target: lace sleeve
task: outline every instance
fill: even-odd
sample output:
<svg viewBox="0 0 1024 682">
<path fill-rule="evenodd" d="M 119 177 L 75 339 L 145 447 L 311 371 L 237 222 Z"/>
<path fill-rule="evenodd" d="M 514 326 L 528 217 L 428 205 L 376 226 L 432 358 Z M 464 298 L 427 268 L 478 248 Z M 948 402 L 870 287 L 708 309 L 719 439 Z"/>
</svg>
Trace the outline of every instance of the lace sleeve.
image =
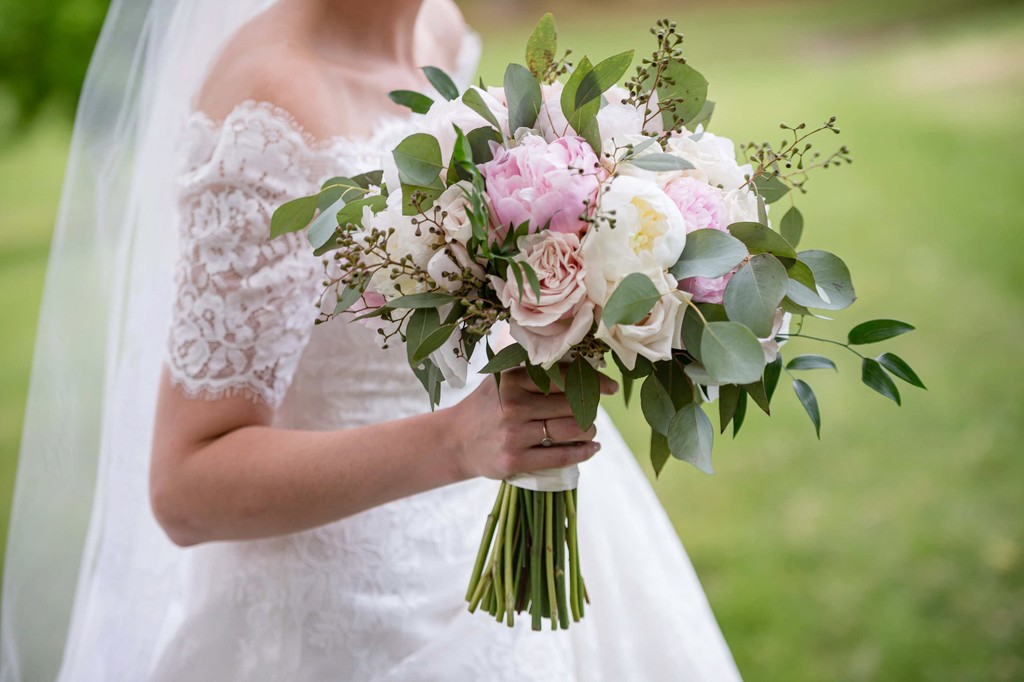
<svg viewBox="0 0 1024 682">
<path fill-rule="evenodd" d="M 238 108 L 220 125 L 196 115 L 186 135 L 187 165 L 179 186 L 180 253 L 175 274 L 176 295 L 173 306 L 167 366 L 172 381 L 190 396 L 211 399 L 240 394 L 276 408 L 284 397 L 312 330 L 321 269 L 301 232 L 269 240 L 269 222 L 275 207 L 292 197 L 313 192 L 323 172 L 306 141 L 276 119 L 270 111 L 252 106 Z"/>
</svg>

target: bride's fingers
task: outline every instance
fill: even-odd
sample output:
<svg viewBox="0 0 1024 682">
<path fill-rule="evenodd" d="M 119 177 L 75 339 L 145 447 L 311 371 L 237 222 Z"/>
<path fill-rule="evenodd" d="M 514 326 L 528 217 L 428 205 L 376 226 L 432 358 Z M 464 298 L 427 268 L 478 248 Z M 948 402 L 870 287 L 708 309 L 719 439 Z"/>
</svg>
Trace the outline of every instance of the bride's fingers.
<svg viewBox="0 0 1024 682">
<path fill-rule="evenodd" d="M 572 415 L 571 408 L 564 394 L 553 394 L 549 395 L 537 394 L 531 394 L 525 395 L 521 394 L 511 398 L 505 407 L 506 414 L 511 413 L 514 417 L 527 421 L 568 417 Z"/>
<path fill-rule="evenodd" d="M 584 442 L 593 441 L 596 436 L 596 427 L 592 426 L 586 431 L 581 430 L 573 417 L 566 417 L 526 422 L 520 432 L 519 445 L 526 448 L 540 445 L 544 438 L 545 432 L 545 423 L 547 428 L 546 432 L 553 442 L 559 444 L 573 444 Z"/>
<path fill-rule="evenodd" d="M 514 382 L 515 386 L 525 391 L 532 393 L 544 393 L 533 381 L 524 368 L 517 368 L 503 373 L 503 381 L 507 378 Z M 619 384 L 614 380 L 603 374 L 599 374 L 600 386 L 600 392 L 604 395 L 614 395 L 619 389 Z M 549 388 L 548 393 L 553 394 L 564 393 L 553 381 Z M 560 369 L 563 379 L 563 386 L 567 367 L 563 365 L 558 369 Z"/>
<path fill-rule="evenodd" d="M 564 467 L 583 462 L 591 458 L 601 447 L 599 443 L 595 441 L 545 447 L 539 446 L 525 449 L 517 459 L 516 468 L 519 472 L 525 472 Z"/>
</svg>

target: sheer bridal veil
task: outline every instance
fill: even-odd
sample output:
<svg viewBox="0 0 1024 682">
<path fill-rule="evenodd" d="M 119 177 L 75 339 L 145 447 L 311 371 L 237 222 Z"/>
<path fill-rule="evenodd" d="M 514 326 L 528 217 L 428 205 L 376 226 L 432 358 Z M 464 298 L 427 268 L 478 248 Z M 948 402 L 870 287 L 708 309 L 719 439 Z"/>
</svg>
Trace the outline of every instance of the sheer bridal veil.
<svg viewBox="0 0 1024 682">
<path fill-rule="evenodd" d="M 165 633 L 155 631 L 167 621 L 166 596 L 176 583 L 178 556 L 148 511 L 147 479 L 153 412 L 169 317 L 172 268 L 177 246 L 172 183 L 177 164 L 176 138 L 196 92 L 219 49 L 236 29 L 271 4 L 271 0 L 113 0 L 95 51 L 80 100 L 46 277 L 6 553 L 0 633 L 0 682 L 56 679 L 62 666 L 73 669 L 76 650 L 98 645 L 93 634 L 116 621 L 132 623 L 117 635 L 120 645 L 108 655 L 125 671 Z M 106 590 L 132 596 L 115 602 L 96 598 Z"/>
</svg>

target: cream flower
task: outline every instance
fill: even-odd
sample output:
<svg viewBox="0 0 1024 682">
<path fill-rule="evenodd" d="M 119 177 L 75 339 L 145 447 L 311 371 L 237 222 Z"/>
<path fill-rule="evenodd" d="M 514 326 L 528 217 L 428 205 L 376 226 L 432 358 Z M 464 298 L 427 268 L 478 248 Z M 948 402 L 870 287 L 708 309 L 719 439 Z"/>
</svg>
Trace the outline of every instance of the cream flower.
<svg viewBox="0 0 1024 682">
<path fill-rule="evenodd" d="M 666 146 L 666 152 L 679 156 L 694 165 L 694 169 L 676 172 L 679 176 L 694 177 L 715 186 L 720 186 L 726 190 L 739 189 L 746 181 L 746 177 L 753 173 L 752 167 L 748 164 L 741 165 L 737 163 L 734 144 L 730 139 L 705 132 L 700 131 L 694 134 L 678 134 L 670 137 Z"/>
<path fill-rule="evenodd" d="M 637 356 L 641 355 L 652 361 L 671 359 L 672 349 L 681 347 L 681 326 L 689 294 L 677 289 L 676 279 L 667 273 L 655 272 L 649 275 L 662 296 L 644 319 L 633 325 L 617 324 L 610 329 L 601 323 L 595 336 L 607 343 L 616 353 L 626 367 L 632 369 L 636 363 Z"/>
</svg>

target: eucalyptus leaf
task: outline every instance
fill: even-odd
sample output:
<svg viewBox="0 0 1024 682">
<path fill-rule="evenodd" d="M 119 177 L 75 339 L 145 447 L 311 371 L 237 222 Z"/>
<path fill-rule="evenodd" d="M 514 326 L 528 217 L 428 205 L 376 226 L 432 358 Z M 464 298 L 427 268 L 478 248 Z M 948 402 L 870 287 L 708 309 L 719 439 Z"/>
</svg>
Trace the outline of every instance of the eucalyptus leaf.
<svg viewBox="0 0 1024 682">
<path fill-rule="evenodd" d="M 654 373 L 671 398 L 674 406 L 677 410 L 684 405 L 693 401 L 693 385 L 686 375 L 682 364 L 674 360 L 666 360 L 654 364 Z"/>
<path fill-rule="evenodd" d="M 539 80 L 550 70 L 556 59 L 557 45 L 557 35 L 553 16 L 550 12 L 543 15 L 527 42 L 526 53 L 526 65 L 533 76 Z"/>
<path fill-rule="evenodd" d="M 745 420 L 747 404 L 747 393 L 739 389 L 739 397 L 733 421 L 733 439 L 737 436 Z"/>
<path fill-rule="evenodd" d="M 348 285 L 343 290 L 339 297 L 333 314 L 338 315 L 346 311 L 360 299 L 363 293 L 359 288 Z"/>
<path fill-rule="evenodd" d="M 645 379 L 640 394 L 642 411 L 647 422 L 651 428 L 662 434 L 667 435 L 669 424 L 676 411 L 671 397 L 656 375 L 652 374 Z"/>
<path fill-rule="evenodd" d="M 719 387 L 719 395 L 718 399 L 720 423 L 720 433 L 724 433 L 729 424 L 733 419 L 736 413 L 739 402 L 741 391 L 740 387 L 734 384 L 726 384 Z"/>
<path fill-rule="evenodd" d="M 659 102 L 666 102 L 670 100 L 678 100 L 661 113 L 665 130 L 671 129 L 681 123 L 690 128 L 690 123 L 703 115 L 706 119 L 709 113 L 704 111 L 708 85 L 707 80 L 697 71 L 683 61 L 672 61 L 664 69 L 662 82 L 657 85 L 657 94 Z M 650 88 L 654 77 L 653 72 L 646 84 Z"/>
<path fill-rule="evenodd" d="M 771 401 L 775 392 L 781 374 L 783 363 L 781 353 L 778 353 L 773 361 L 766 365 L 763 375 L 763 381 L 766 394 L 769 402 Z"/>
<path fill-rule="evenodd" d="M 661 297 L 660 293 L 647 275 L 640 273 L 631 273 L 619 283 L 604 307 L 601 320 L 606 327 L 610 328 L 618 324 L 633 325 L 644 319 Z"/>
<path fill-rule="evenodd" d="M 409 90 L 393 90 L 388 93 L 389 98 L 398 105 L 407 107 L 416 114 L 426 114 L 433 105 L 434 100 L 425 94 Z"/>
<path fill-rule="evenodd" d="M 401 141 L 392 154 L 398 170 L 401 182 L 405 184 L 428 187 L 438 182 L 443 167 L 440 146 L 436 138 L 426 133 L 414 133 Z"/>
<path fill-rule="evenodd" d="M 762 379 L 758 381 L 743 385 L 742 388 L 764 412 L 770 416 L 770 402 Z"/>
<path fill-rule="evenodd" d="M 274 212 L 271 219 L 270 232 L 271 240 L 284 234 L 297 231 L 306 227 L 313 218 L 317 207 L 317 195 L 312 195 L 293 199 L 278 207 Z"/>
<path fill-rule="evenodd" d="M 836 364 L 830 359 L 823 356 L 811 354 L 795 356 L 786 366 L 787 370 L 801 370 L 824 369 L 831 369 L 838 372 Z"/>
<path fill-rule="evenodd" d="M 700 350 L 701 339 L 704 329 L 704 322 L 693 307 L 687 306 L 683 319 L 681 327 L 681 338 L 684 349 L 698 362 L 702 362 Z"/>
<path fill-rule="evenodd" d="M 527 362 L 526 365 L 527 373 L 538 389 L 545 394 L 549 394 L 551 389 L 551 377 L 543 367 Z"/>
<path fill-rule="evenodd" d="M 453 324 L 443 324 L 426 336 L 421 339 L 413 355 L 412 361 L 417 363 L 421 362 L 443 346 L 450 339 L 457 326 Z"/>
<path fill-rule="evenodd" d="M 701 352 L 702 360 L 709 374 L 720 384 L 733 383 L 744 384 L 756 381 L 762 376 L 765 361 L 764 352 L 758 340 L 748 328 L 736 322 L 710 322 L 705 328 L 701 340 Z"/>
<path fill-rule="evenodd" d="M 574 109 L 578 109 L 595 100 L 599 100 L 602 94 L 618 82 L 627 71 L 633 59 L 634 51 L 629 50 L 604 59 L 593 67 L 584 77 L 574 96 Z"/>
<path fill-rule="evenodd" d="M 480 370 L 480 374 L 492 374 L 497 373 L 523 365 L 528 359 L 528 354 L 525 348 L 516 342 L 502 349 L 491 358 Z"/>
<path fill-rule="evenodd" d="M 715 109 L 715 102 L 706 99 L 699 112 L 689 121 L 684 126 L 691 131 L 695 131 L 698 125 L 703 125 L 705 130 L 709 125 Z"/>
<path fill-rule="evenodd" d="M 455 299 L 452 295 L 438 292 L 428 292 L 405 295 L 388 302 L 385 306 L 392 309 L 405 309 L 436 308 L 442 305 L 453 302 Z"/>
<path fill-rule="evenodd" d="M 827 310 L 843 310 L 853 303 L 856 297 L 849 270 L 842 260 L 829 252 L 817 250 L 809 250 L 798 253 L 799 260 L 810 268 L 814 276 L 816 288 L 822 290 L 828 297 L 827 302 L 815 291 L 795 281 L 790 281 L 787 296 L 793 303 L 806 308 L 815 308 Z"/>
<path fill-rule="evenodd" d="M 815 394 L 809 385 L 801 380 L 793 380 L 793 389 L 812 422 L 815 428 L 817 437 L 820 439 L 821 422 L 819 409 Z"/>
<path fill-rule="evenodd" d="M 431 66 L 426 66 L 421 69 L 431 84 L 440 95 L 449 101 L 454 100 L 459 98 L 459 89 L 450 76 L 441 69 Z"/>
<path fill-rule="evenodd" d="M 594 69 L 587 57 L 583 57 L 578 64 L 564 85 L 560 100 L 560 104 L 562 111 L 573 130 L 584 137 L 595 151 L 599 153 L 601 148 L 601 141 L 596 119 L 600 106 L 600 99 L 593 99 L 579 107 L 575 107 L 576 95 L 582 86 L 585 78 Z"/>
<path fill-rule="evenodd" d="M 670 456 L 670 453 L 667 439 L 664 435 L 652 430 L 650 441 L 650 454 L 652 467 L 656 476 L 659 476 Z"/>
<path fill-rule="evenodd" d="M 690 463 L 705 473 L 710 474 L 714 473 L 711 460 L 714 435 L 714 428 L 704 411 L 695 403 L 690 403 L 681 408 L 672 418 L 667 436 L 670 451 L 672 456 Z"/>
<path fill-rule="evenodd" d="M 597 370 L 580 354 L 567 367 L 565 377 L 565 394 L 575 419 L 580 429 L 586 431 L 592 426 L 597 416 L 600 399 L 600 380 Z"/>
<path fill-rule="evenodd" d="M 332 240 L 339 226 L 337 214 L 347 203 L 343 198 L 339 198 L 330 206 L 320 212 L 309 225 L 307 232 L 307 238 L 314 249 L 318 249 Z"/>
<path fill-rule="evenodd" d="M 413 367 L 413 372 L 428 393 L 431 409 L 440 402 L 441 383 L 443 382 L 443 376 L 436 364 L 429 359 L 423 362 L 419 367 Z"/>
<path fill-rule="evenodd" d="M 817 286 L 814 277 L 813 272 L 806 264 L 798 260 L 791 262 L 787 268 L 788 277 L 792 280 L 799 283 L 805 287 L 812 291 L 817 291 Z"/>
<path fill-rule="evenodd" d="M 688 161 L 680 157 L 666 153 L 649 153 L 631 157 L 628 161 L 629 164 L 641 169 L 656 172 L 683 170 L 688 170 L 695 167 Z"/>
<path fill-rule="evenodd" d="M 462 103 L 478 114 L 492 126 L 495 131 L 499 134 L 499 141 L 501 133 L 501 127 L 495 115 L 484 101 L 480 91 L 471 87 L 462 95 Z"/>
<path fill-rule="evenodd" d="M 770 204 L 776 202 L 788 193 L 790 189 L 778 176 L 774 175 L 769 176 L 761 175 L 754 179 L 754 183 L 757 189 L 758 194 L 763 197 L 766 203 Z"/>
<path fill-rule="evenodd" d="M 878 319 L 865 322 L 857 325 L 848 333 L 848 340 L 851 345 L 861 345 L 877 343 L 912 331 L 916 328 L 907 323 L 895 320 L 885 319 Z"/>
<path fill-rule="evenodd" d="M 740 241 L 726 232 L 714 229 L 699 229 L 687 234 L 684 249 L 679 259 L 669 272 L 677 279 L 700 277 L 713 278 L 725 275 L 742 262 L 748 255 L 747 247 Z"/>
<path fill-rule="evenodd" d="M 739 222 L 728 226 L 729 232 L 746 245 L 751 254 L 770 253 L 781 259 L 797 259 L 797 254 L 792 246 L 780 235 L 765 225 L 752 222 Z"/>
<path fill-rule="evenodd" d="M 730 319 L 746 326 L 759 338 L 767 338 L 771 334 L 777 309 L 787 290 L 788 276 L 783 265 L 773 256 L 767 253 L 761 253 L 754 256 L 733 275 L 726 287 L 723 297 L 723 302 Z"/>
<path fill-rule="evenodd" d="M 542 105 L 542 95 L 539 83 L 525 66 L 513 63 L 508 65 L 504 78 L 504 89 L 509 111 L 509 128 L 513 134 L 520 128 L 534 128 Z"/>
<path fill-rule="evenodd" d="M 470 131 L 466 136 L 472 151 L 472 156 L 474 163 L 479 164 L 487 163 L 493 159 L 493 152 L 490 143 L 495 142 L 500 144 L 502 140 L 501 135 L 497 130 L 491 127 L 484 126 Z"/>
<path fill-rule="evenodd" d="M 864 358 L 862 361 L 862 379 L 863 383 L 877 392 L 901 405 L 901 398 L 899 392 L 895 384 L 879 362 L 870 358 Z"/>
<path fill-rule="evenodd" d="M 417 358 L 416 351 L 424 340 L 438 329 L 440 325 L 440 317 L 436 308 L 418 308 L 411 314 L 406 325 L 405 335 L 407 355 L 411 366 L 415 368 L 422 366 L 423 357 Z"/>
<path fill-rule="evenodd" d="M 927 388 L 912 368 L 901 357 L 889 352 L 881 354 L 877 359 L 879 363 L 893 375 L 912 385 L 925 389 Z"/>
<path fill-rule="evenodd" d="M 804 223 L 802 214 L 797 207 L 793 206 L 784 214 L 780 224 L 780 234 L 794 247 L 798 246 L 802 236 Z"/>
</svg>

